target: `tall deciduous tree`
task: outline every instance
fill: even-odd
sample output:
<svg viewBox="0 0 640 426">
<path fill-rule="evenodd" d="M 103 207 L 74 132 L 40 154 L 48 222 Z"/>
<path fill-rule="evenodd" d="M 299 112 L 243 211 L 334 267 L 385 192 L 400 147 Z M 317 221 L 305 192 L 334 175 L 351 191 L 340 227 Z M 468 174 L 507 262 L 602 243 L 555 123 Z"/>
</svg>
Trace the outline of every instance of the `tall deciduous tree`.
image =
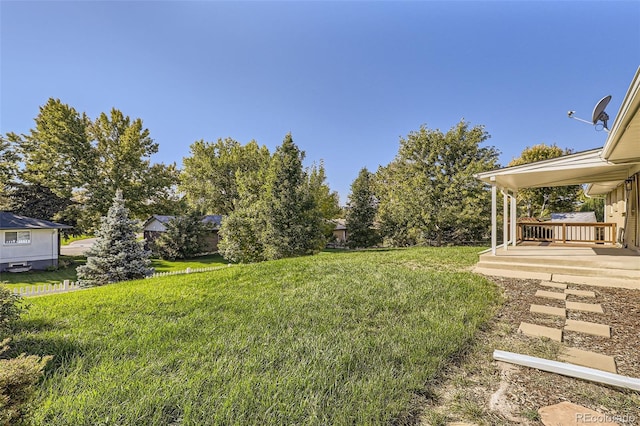
<svg viewBox="0 0 640 426">
<path fill-rule="evenodd" d="M 320 161 L 318 165 L 313 164 L 307 172 L 308 180 L 308 185 L 309 191 L 318 209 L 323 220 L 322 223 L 323 235 L 328 239 L 332 237 L 335 224 L 329 220 L 340 217 L 342 213 L 339 203 L 339 196 L 336 191 L 332 191 L 326 181 L 326 174 L 323 161 Z"/>
<path fill-rule="evenodd" d="M 388 166 L 379 168 L 376 174 L 376 193 L 379 203 L 378 217 L 381 231 L 388 243 L 395 245 L 433 244 L 456 243 L 483 238 L 488 228 L 487 220 L 490 208 L 489 193 L 478 180 L 474 178 L 474 174 L 496 168 L 499 153 L 495 148 L 481 146 L 489 137 L 483 126 L 470 127 L 464 120 L 445 133 L 421 126 L 419 130 L 411 133 L 406 138 L 401 138 L 399 151 L 396 157 Z"/>
<path fill-rule="evenodd" d="M 29 134 L 20 136 L 14 135 L 20 147 L 24 163 L 24 169 L 21 174 L 21 180 L 26 182 L 43 186 L 48 188 L 59 197 L 70 199 L 75 189 L 83 187 L 91 178 L 92 172 L 96 169 L 95 152 L 92 147 L 87 134 L 87 128 L 90 122 L 85 113 L 81 114 L 73 108 L 57 99 L 50 98 L 45 105 L 41 107 L 38 115 L 35 119 L 35 127 L 31 129 Z"/>
<path fill-rule="evenodd" d="M 111 206 L 106 217 L 101 218 L 101 225 L 96 234 L 97 240 L 87 254 L 87 263 L 78 267 L 77 271 L 79 283 L 83 286 L 94 286 L 134 279 L 139 279 L 151 274 L 153 270 L 150 266 L 150 252 L 144 249 L 144 243 L 137 240 L 136 234 L 139 230 L 139 221 L 130 219 L 121 190 L 117 190 Z"/>
<path fill-rule="evenodd" d="M 16 214 L 46 220 L 60 220 L 59 214 L 69 207 L 73 202 L 67 198 L 60 197 L 53 192 L 50 188 L 37 183 L 30 184 L 13 184 L 11 192 L 11 205 L 10 209 Z M 72 222 L 67 224 L 74 225 Z"/>
<path fill-rule="evenodd" d="M 346 224 L 348 234 L 347 243 L 349 247 L 356 248 L 360 248 L 371 247 L 379 242 L 379 235 L 377 231 L 374 227 L 374 222 L 377 211 L 377 201 L 374 193 L 373 174 L 368 171 L 367 168 L 362 168 L 357 177 L 352 184 L 347 207 Z"/>
<path fill-rule="evenodd" d="M 158 144 L 154 142 L 148 129 L 144 128 L 140 118 L 132 120 L 114 107 L 108 116 L 103 112 L 89 128 L 89 134 L 95 143 L 96 162 L 92 177 L 87 184 L 86 207 L 89 221 L 106 214 L 109 207 L 109 199 L 113 198 L 117 189 L 122 190 L 129 210 L 134 217 L 143 217 L 154 213 L 155 207 L 153 203 L 154 198 L 165 199 L 171 197 L 171 188 L 178 183 L 178 173 L 175 165 L 151 164 L 150 157 L 158 151 Z"/>
<path fill-rule="evenodd" d="M 580 185 L 570 185 L 572 186 L 532 188 L 520 189 L 517 195 L 519 206 L 524 209 L 524 214 L 528 217 L 538 216 L 540 218 L 547 215 L 552 212 L 565 212 L 575 210 L 578 201 L 582 192 Z M 541 144 L 525 148 L 519 157 L 512 160 L 507 166 L 516 166 L 549 159 L 555 158 L 573 153 L 570 149 L 562 149 L 555 144 L 551 145 Z"/>
<path fill-rule="evenodd" d="M 183 169 L 180 176 L 180 189 L 185 193 L 190 206 L 204 214 L 220 214 L 227 215 L 235 209 L 239 199 L 238 179 L 244 179 L 245 183 L 252 182 L 252 176 L 264 169 L 269 162 L 270 154 L 265 146 L 260 147 L 254 140 L 244 146 L 229 137 L 213 143 L 202 141 L 198 141 L 190 146 L 191 156 L 183 159 Z M 249 191 L 252 189 L 244 188 Z"/>
</svg>

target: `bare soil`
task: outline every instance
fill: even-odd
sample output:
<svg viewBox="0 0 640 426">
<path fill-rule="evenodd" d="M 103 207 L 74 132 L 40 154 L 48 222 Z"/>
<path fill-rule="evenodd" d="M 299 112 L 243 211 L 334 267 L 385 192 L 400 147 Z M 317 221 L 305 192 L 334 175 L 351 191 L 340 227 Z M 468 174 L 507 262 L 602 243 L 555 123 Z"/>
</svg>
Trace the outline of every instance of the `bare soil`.
<svg viewBox="0 0 640 426">
<path fill-rule="evenodd" d="M 569 284 L 569 288 L 595 291 L 596 299 L 569 295 L 566 300 L 601 304 L 605 314 L 569 311 L 568 318 L 611 325 L 611 339 L 574 332 L 565 332 L 562 344 L 545 339 L 529 337 L 516 332 L 521 321 L 561 328 L 564 324 L 564 318 L 530 313 L 531 304 L 564 307 L 564 301 L 534 297 L 537 290 L 563 291 L 540 286 L 540 280 L 525 280 L 497 277 L 490 277 L 503 291 L 504 302 L 490 323 L 482 330 L 470 348 L 448 367 L 440 378 L 429 386 L 431 390 L 424 402 L 421 424 L 435 426 L 458 422 L 480 425 L 541 425 L 538 412 L 539 408 L 565 401 L 576 403 L 608 416 L 618 416 L 617 422 L 622 425 L 640 425 L 640 394 L 590 382 L 495 361 L 491 353 L 496 349 L 556 360 L 563 346 L 568 346 L 609 355 L 615 358 L 619 374 L 639 378 L 640 372 L 640 291 Z"/>
</svg>

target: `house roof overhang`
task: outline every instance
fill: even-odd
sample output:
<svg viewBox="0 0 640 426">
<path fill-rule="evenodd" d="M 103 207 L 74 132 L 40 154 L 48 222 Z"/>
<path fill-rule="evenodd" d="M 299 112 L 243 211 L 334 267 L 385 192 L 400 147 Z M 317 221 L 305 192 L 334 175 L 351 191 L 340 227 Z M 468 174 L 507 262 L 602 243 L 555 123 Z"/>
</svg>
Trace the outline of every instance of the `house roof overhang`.
<svg viewBox="0 0 640 426">
<path fill-rule="evenodd" d="M 599 148 L 548 160 L 517 166 L 504 168 L 488 172 L 479 173 L 475 177 L 490 184 L 494 184 L 501 188 L 515 190 L 526 188 L 546 187 L 617 182 L 625 179 L 635 170 L 640 169 L 640 162 L 631 164 L 616 164 L 602 159 L 602 149 Z"/>
<path fill-rule="evenodd" d="M 625 96 L 603 149 L 602 157 L 613 163 L 621 163 L 636 162 L 640 161 L 640 67 L 639 67 Z"/>
</svg>

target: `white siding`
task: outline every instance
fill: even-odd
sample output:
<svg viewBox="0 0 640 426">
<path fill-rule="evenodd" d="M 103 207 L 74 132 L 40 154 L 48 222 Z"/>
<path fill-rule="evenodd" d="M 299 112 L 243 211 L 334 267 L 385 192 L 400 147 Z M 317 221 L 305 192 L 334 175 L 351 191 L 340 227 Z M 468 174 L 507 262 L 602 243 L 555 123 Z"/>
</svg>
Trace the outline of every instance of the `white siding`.
<svg viewBox="0 0 640 426">
<path fill-rule="evenodd" d="M 41 260 L 58 259 L 58 229 L 31 229 L 29 230 L 0 230 L 0 263 L 16 263 Z M 14 232 L 16 231 L 27 231 L 31 232 L 31 242 L 27 244 L 5 244 L 5 232 Z"/>
</svg>

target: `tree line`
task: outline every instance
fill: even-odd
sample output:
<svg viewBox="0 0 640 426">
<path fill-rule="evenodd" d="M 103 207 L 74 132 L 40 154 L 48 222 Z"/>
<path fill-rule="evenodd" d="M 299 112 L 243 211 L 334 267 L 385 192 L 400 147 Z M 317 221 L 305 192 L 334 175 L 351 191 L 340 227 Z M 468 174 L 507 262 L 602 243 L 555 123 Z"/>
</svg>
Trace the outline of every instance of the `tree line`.
<svg viewBox="0 0 640 426">
<path fill-rule="evenodd" d="M 490 136 L 482 125 L 473 126 L 462 120 L 446 132 L 424 126 L 400 139 L 398 153 L 390 163 L 371 173 L 364 167 L 352 184 L 346 208 L 340 208 L 338 194 L 328 186 L 323 161 L 304 168 L 305 154 L 288 134 L 274 152 L 254 141 L 244 144 L 229 138 L 211 141 L 194 141 L 180 171 L 175 164 L 151 164 L 150 158 L 159 148 L 139 118 L 133 119 L 114 108 L 93 120 L 57 99 L 50 99 L 40 109 L 33 128 L 26 134 L 8 133 L 0 138 L 0 208 L 28 216 L 59 221 L 75 226 L 76 232 L 93 232 L 106 214 L 117 190 L 121 190 L 125 206 L 133 217 L 141 219 L 160 214 L 195 217 L 206 214 L 222 214 L 224 218 L 220 233 L 220 251 L 229 260 L 242 262 L 273 259 L 317 252 L 332 238 L 333 218 L 346 217 L 349 246 L 366 247 L 378 244 L 394 246 L 457 244 L 488 239 L 490 204 L 489 189 L 473 175 L 499 167 L 497 148 L 485 144 Z M 519 192 L 521 214 L 542 216 L 555 209 L 571 209 L 580 204 L 581 190 L 575 187 L 527 189 Z M 542 144 L 526 149 L 510 166 L 571 153 L 556 147 Z"/>
</svg>

